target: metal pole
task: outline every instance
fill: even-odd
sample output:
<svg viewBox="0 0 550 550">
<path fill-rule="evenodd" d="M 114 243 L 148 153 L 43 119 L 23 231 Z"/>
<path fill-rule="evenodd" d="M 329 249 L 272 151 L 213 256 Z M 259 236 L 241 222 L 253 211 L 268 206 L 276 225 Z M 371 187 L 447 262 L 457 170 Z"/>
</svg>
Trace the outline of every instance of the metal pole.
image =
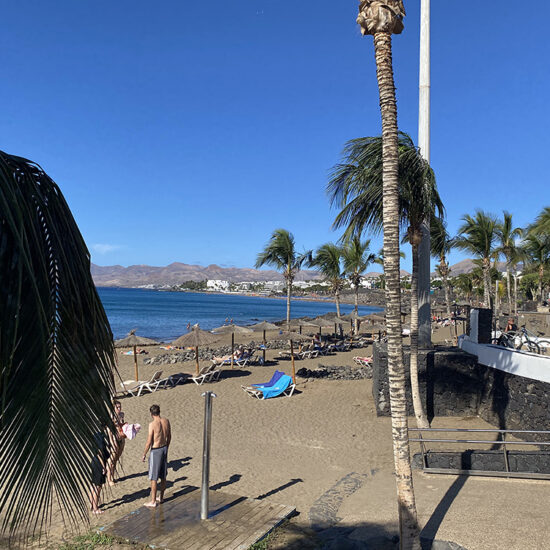
<svg viewBox="0 0 550 550">
<path fill-rule="evenodd" d="M 201 490 L 201 520 L 205 520 L 208 519 L 209 498 L 209 483 L 210 461 L 211 432 L 212 410 L 212 402 L 211 398 L 217 396 L 213 392 L 207 391 L 201 395 L 205 398 L 205 415 L 204 420 L 203 443 L 202 479 Z"/>
<path fill-rule="evenodd" d="M 418 144 L 422 157 L 430 163 L 430 0 L 421 0 L 420 13 L 420 59 L 419 82 L 419 110 L 418 133 Z M 421 349 L 431 348 L 430 281 L 430 222 L 429 218 L 422 223 L 422 240 L 419 246 L 418 287 L 419 325 L 419 345 Z"/>
</svg>

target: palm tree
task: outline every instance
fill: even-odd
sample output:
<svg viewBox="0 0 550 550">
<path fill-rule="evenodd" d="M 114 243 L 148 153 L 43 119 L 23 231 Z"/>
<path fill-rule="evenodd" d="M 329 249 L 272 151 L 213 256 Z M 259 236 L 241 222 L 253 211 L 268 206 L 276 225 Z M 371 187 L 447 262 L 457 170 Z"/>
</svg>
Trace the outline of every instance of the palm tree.
<svg viewBox="0 0 550 550">
<path fill-rule="evenodd" d="M 418 381 L 418 286 L 419 246 L 422 239 L 422 225 L 425 219 L 441 216 L 443 212 L 443 206 L 437 191 L 434 174 L 429 165 L 421 155 L 408 135 L 400 132 L 398 140 L 399 221 L 406 230 L 407 238 L 412 247 L 413 271 L 411 279 L 411 358 L 410 363 L 411 385 L 415 414 L 419 427 L 428 428 L 428 421 L 421 402 Z M 360 234 L 366 227 L 375 233 L 381 229 L 383 214 L 382 188 L 383 170 L 383 139 L 379 137 L 352 139 L 345 147 L 346 162 L 336 165 L 327 188 L 332 201 L 342 208 L 334 223 L 335 228 L 347 224 L 344 236 Z"/>
<path fill-rule="evenodd" d="M 430 244 L 432 256 L 439 259 L 439 263 L 436 267 L 436 272 L 442 279 L 445 296 L 447 314 L 447 318 L 451 317 L 450 301 L 451 303 L 449 277 L 451 272 L 447 258 L 454 244 L 447 230 L 446 225 L 443 219 L 438 217 L 431 217 L 430 222 Z"/>
<path fill-rule="evenodd" d="M 358 21 L 362 34 L 373 34 L 382 121 L 383 149 L 383 191 L 384 267 L 386 282 L 386 312 L 388 331 L 388 370 L 393 442 L 400 525 L 400 548 L 420 548 L 420 542 L 410 460 L 405 392 L 405 376 L 401 332 L 399 228 L 398 139 L 397 112 L 392 62 L 391 35 L 402 33 L 404 10 L 402 0 L 362 0 L 359 6 Z"/>
<path fill-rule="evenodd" d="M 467 301 L 471 302 L 474 289 L 473 279 L 470 273 L 462 273 L 457 276 L 453 279 L 454 285 L 464 296 Z"/>
<path fill-rule="evenodd" d="M 545 269 L 550 268 L 550 234 L 536 234 L 532 232 L 528 232 L 522 246 L 526 261 L 538 270 L 538 288 L 537 294 L 540 306 L 544 300 L 543 290 L 544 288 L 543 281 Z"/>
<path fill-rule="evenodd" d="M 550 207 L 545 207 L 537 217 L 534 222 L 529 228 L 532 233 L 537 234 L 550 234 Z"/>
<path fill-rule="evenodd" d="M 509 314 L 511 315 L 513 310 L 512 306 L 510 273 L 513 266 L 519 260 L 520 252 L 519 248 L 516 244 L 516 240 L 522 236 L 523 232 L 521 228 L 513 228 L 512 214 L 504 210 L 502 220 L 497 226 L 496 231 L 499 245 L 496 252 L 502 254 L 506 260 L 506 284 L 508 307 Z"/>
<path fill-rule="evenodd" d="M 374 254 L 369 252 L 370 242 L 370 238 L 362 242 L 358 236 L 354 236 L 353 238 L 345 240 L 342 248 L 342 252 L 344 268 L 344 272 L 351 284 L 354 290 L 355 304 L 354 312 L 358 314 L 358 296 L 363 274 L 367 269 L 370 263 L 374 262 L 376 258 Z M 357 332 L 357 319 L 355 319 L 355 332 Z"/>
<path fill-rule="evenodd" d="M 483 272 L 483 300 L 485 307 L 490 307 L 490 276 L 491 260 L 495 255 L 495 250 L 494 246 L 497 236 L 498 221 L 493 215 L 486 213 L 481 210 L 477 210 L 474 218 L 469 215 L 463 216 L 462 221 L 464 222 L 459 229 L 459 235 L 454 239 L 455 247 L 469 252 L 480 258 Z"/>
<path fill-rule="evenodd" d="M 340 318 L 340 292 L 345 284 L 344 274 L 342 268 L 342 248 L 332 243 L 326 243 L 317 249 L 310 263 L 311 267 L 316 267 L 323 276 L 325 281 L 329 283 L 330 291 L 334 294 L 337 314 Z"/>
<path fill-rule="evenodd" d="M 95 435 L 103 432 L 104 426 L 114 427 L 111 420 L 111 398 L 114 393 L 113 375 L 115 364 L 111 330 L 90 274 L 90 256 L 76 224 L 59 188 L 38 165 L 26 159 L 0 152 L 0 271 L 2 278 L 0 289 L 0 461 L 2 468 L 0 487 L 1 530 L 28 534 L 48 524 L 54 495 L 65 516 L 74 522 L 88 520 L 89 464 L 98 453 L 100 445 Z"/>
<path fill-rule="evenodd" d="M 290 318 L 292 286 L 297 272 L 301 269 L 302 265 L 307 264 L 311 261 L 311 251 L 307 251 L 301 254 L 296 252 L 294 235 L 285 229 L 277 229 L 273 233 L 269 241 L 263 251 L 258 254 L 255 266 L 257 268 L 267 265 L 274 267 L 278 270 L 282 271 L 286 284 L 287 292 L 287 330 L 290 330 Z"/>
</svg>

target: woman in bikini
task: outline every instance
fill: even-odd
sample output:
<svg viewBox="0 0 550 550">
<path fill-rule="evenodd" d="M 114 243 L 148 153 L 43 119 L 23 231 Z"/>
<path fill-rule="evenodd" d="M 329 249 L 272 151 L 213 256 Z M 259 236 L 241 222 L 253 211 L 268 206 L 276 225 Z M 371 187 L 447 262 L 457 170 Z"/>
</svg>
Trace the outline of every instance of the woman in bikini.
<svg viewBox="0 0 550 550">
<path fill-rule="evenodd" d="M 122 412 L 122 407 L 120 402 L 115 400 L 114 403 L 115 412 L 113 416 L 113 422 L 115 426 L 115 435 L 111 434 L 110 440 L 111 446 L 111 451 L 107 471 L 107 479 L 110 486 L 114 486 L 115 484 L 114 475 L 117 463 L 121 456 L 124 449 L 126 436 L 121 428 L 125 423 L 124 416 L 124 412 Z"/>
</svg>

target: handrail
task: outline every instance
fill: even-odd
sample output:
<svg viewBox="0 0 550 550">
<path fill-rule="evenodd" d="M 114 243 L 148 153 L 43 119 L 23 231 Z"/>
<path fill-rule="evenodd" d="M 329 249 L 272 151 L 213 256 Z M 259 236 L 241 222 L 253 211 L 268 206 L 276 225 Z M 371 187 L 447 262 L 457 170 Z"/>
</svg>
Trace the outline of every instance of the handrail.
<svg viewBox="0 0 550 550">
<path fill-rule="evenodd" d="M 531 441 L 527 440 L 515 441 L 506 440 L 506 434 L 543 434 L 550 437 L 550 431 L 544 430 L 521 430 L 499 429 L 449 428 L 409 428 L 408 432 L 419 432 L 419 437 L 409 437 L 409 442 L 418 442 L 420 445 L 422 457 L 423 470 L 428 472 L 437 473 L 454 473 L 472 475 L 503 476 L 510 477 L 529 478 L 550 479 L 550 473 L 526 472 L 514 472 L 510 471 L 508 452 L 507 446 L 514 445 L 535 445 L 541 447 L 545 447 L 550 446 L 550 441 Z M 485 470 L 472 470 L 436 468 L 429 467 L 427 458 L 429 453 L 426 449 L 426 443 L 452 443 L 485 444 L 496 445 L 501 446 L 504 460 L 505 472 Z M 493 440 L 424 438 L 422 432 L 432 432 L 455 433 L 459 432 L 468 433 L 494 433 L 502 436 L 501 440 Z"/>
</svg>

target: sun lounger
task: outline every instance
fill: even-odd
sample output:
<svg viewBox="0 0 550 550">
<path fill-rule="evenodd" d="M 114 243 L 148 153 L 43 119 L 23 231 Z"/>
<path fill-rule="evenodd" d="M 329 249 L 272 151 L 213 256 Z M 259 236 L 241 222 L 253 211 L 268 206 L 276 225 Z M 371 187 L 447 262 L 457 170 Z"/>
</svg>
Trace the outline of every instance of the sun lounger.
<svg viewBox="0 0 550 550">
<path fill-rule="evenodd" d="M 251 384 L 251 387 L 257 388 L 261 388 L 270 387 L 276 384 L 281 377 L 285 375 L 285 373 L 281 371 L 276 370 L 269 382 L 262 384 Z"/>
<path fill-rule="evenodd" d="M 170 387 L 174 387 L 179 384 L 185 382 L 190 375 L 183 373 L 176 373 L 178 374 L 173 374 L 159 381 L 159 386 L 165 388 Z"/>
<path fill-rule="evenodd" d="M 319 356 L 319 350 L 315 349 L 311 349 L 313 350 L 305 350 L 296 355 L 298 357 L 302 359 L 310 359 L 315 358 Z"/>
<path fill-rule="evenodd" d="M 359 365 L 361 366 L 365 366 L 373 364 L 372 363 L 372 357 L 358 357 L 358 356 L 353 358 L 354 362 Z"/>
<path fill-rule="evenodd" d="M 149 381 L 132 381 L 134 380 L 126 381 L 121 383 L 122 389 L 122 394 L 128 394 L 132 396 L 140 396 L 143 392 L 148 391 L 153 392 L 157 390 L 163 381 L 161 378 L 163 371 L 157 371 L 152 377 Z"/>
<path fill-rule="evenodd" d="M 219 378 L 222 368 L 221 369 L 221 364 L 213 362 L 213 363 L 205 365 L 202 367 L 197 375 L 191 377 L 191 379 L 195 384 L 199 385 L 210 382 L 215 381 Z"/>
<path fill-rule="evenodd" d="M 291 377 L 285 374 L 283 374 L 273 385 L 249 386 L 241 386 L 246 393 L 252 397 L 262 400 L 275 397 L 282 395 L 285 395 L 289 397 L 293 394 L 295 387 Z"/>
</svg>

